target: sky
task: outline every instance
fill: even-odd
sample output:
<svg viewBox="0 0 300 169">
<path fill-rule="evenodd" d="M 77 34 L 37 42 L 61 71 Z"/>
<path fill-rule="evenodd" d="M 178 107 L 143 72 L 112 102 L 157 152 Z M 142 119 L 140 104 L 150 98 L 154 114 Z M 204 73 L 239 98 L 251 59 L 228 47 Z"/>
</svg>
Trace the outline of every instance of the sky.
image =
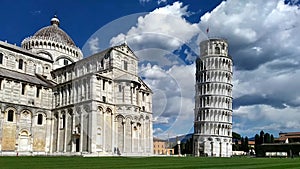
<svg viewBox="0 0 300 169">
<path fill-rule="evenodd" d="M 51 1 L 39 0 L 17 1 L 1 0 L 0 13 L 0 40 L 19 45 L 23 39 L 34 34 L 39 29 L 50 24 L 50 20 L 55 13 L 60 20 L 60 27 L 67 32 L 86 57 L 94 53 L 115 45 L 126 42 L 139 58 L 139 75 L 150 87 L 153 91 L 153 118 L 154 136 L 161 137 L 173 136 L 193 132 L 195 83 L 195 60 L 199 55 L 199 42 L 210 37 L 225 38 L 229 44 L 229 52 L 233 59 L 234 64 L 233 93 L 233 131 L 245 136 L 251 137 L 263 130 L 277 136 L 279 132 L 300 131 L 300 92 L 299 88 L 300 76 L 300 39 L 299 0 L 229 0 L 225 1 L 217 0 L 177 0 L 132 0 L 128 1 L 104 0 L 99 1 L 93 0 L 81 1 L 77 0 Z M 205 33 L 208 27 L 210 32 Z"/>
</svg>

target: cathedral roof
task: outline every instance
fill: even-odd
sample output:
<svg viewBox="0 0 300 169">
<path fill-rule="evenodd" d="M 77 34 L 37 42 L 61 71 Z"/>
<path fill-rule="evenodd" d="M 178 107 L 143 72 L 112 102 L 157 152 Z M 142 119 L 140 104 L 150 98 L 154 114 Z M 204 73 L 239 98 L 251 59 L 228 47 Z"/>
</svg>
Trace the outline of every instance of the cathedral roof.
<svg viewBox="0 0 300 169">
<path fill-rule="evenodd" d="M 41 76 L 34 76 L 26 74 L 11 70 L 3 68 L 0 68 L 0 77 L 11 78 L 11 79 L 15 79 L 19 81 L 22 81 L 38 85 L 46 86 L 47 87 L 51 87 L 53 84 L 45 79 L 40 77 Z"/>
<path fill-rule="evenodd" d="M 74 42 L 66 32 L 65 32 L 60 28 L 59 27 L 59 20 L 55 15 L 51 20 L 51 25 L 49 26 L 44 27 L 37 31 L 33 36 L 33 38 L 38 39 L 48 39 L 57 42 L 61 43 L 74 47 L 76 46 Z"/>
</svg>

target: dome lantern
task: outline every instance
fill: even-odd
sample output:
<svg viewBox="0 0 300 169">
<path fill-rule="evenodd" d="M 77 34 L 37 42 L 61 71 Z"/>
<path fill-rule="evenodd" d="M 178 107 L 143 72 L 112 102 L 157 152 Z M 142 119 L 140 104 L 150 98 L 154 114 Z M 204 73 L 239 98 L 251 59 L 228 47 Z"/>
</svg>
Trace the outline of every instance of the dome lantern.
<svg viewBox="0 0 300 169">
<path fill-rule="evenodd" d="M 54 25 L 59 26 L 60 22 L 57 16 L 55 14 L 53 18 L 52 18 L 50 23 L 52 24 L 50 25 Z"/>
</svg>

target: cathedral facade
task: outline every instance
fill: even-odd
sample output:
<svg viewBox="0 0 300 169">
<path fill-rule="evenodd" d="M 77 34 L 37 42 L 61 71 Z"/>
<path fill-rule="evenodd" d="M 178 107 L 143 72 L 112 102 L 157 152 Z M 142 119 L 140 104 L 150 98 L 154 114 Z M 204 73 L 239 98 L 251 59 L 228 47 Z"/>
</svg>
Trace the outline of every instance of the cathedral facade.
<svg viewBox="0 0 300 169">
<path fill-rule="evenodd" d="M 84 58 L 81 51 L 74 42 L 59 26 L 59 21 L 58 17 L 53 17 L 50 25 L 39 30 L 34 35 L 23 40 L 21 47 L 0 41 L 0 154 L 5 155 L 84 155 L 88 156 L 107 155 L 150 155 L 153 151 L 152 120 L 152 91 L 138 76 L 138 58 L 126 43 L 112 47 L 88 57 Z"/>
<path fill-rule="evenodd" d="M 196 79 L 195 92 L 196 90 L 195 99 L 194 134 L 194 156 L 200 156 L 229 157 L 232 155 L 232 77 L 232 59 L 228 54 L 228 43 L 223 39 L 218 39 L 216 38 L 203 41 L 200 44 L 200 56 L 196 61 Z"/>
</svg>

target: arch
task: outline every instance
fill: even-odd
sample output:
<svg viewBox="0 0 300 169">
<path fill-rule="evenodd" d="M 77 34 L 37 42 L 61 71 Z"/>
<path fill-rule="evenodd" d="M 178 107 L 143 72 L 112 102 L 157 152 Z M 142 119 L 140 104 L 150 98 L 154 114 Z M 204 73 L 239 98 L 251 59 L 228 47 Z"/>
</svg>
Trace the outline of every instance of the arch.
<svg viewBox="0 0 300 169">
<path fill-rule="evenodd" d="M 133 120 L 132 116 L 128 115 L 126 115 L 125 118 L 126 123 L 128 121 L 132 122 L 131 121 Z"/>
<path fill-rule="evenodd" d="M 115 121 L 119 120 L 117 119 L 122 119 L 123 122 L 125 119 L 125 117 L 123 115 L 119 114 L 115 116 Z"/>
<path fill-rule="evenodd" d="M 28 130 L 26 129 L 21 129 L 19 133 L 19 136 L 28 137 L 30 136 L 30 134 Z"/>
<path fill-rule="evenodd" d="M 28 109 L 24 109 L 21 111 L 20 112 L 21 115 L 26 114 L 25 116 L 31 115 L 29 116 L 32 117 L 33 113 Z"/>
<path fill-rule="evenodd" d="M 50 52 L 43 50 L 41 50 L 37 52 L 38 55 L 43 54 L 47 56 L 48 57 L 50 57 L 47 59 L 53 60 L 53 58 Z"/>
<path fill-rule="evenodd" d="M 150 120 L 150 117 L 148 116 L 145 117 L 146 120 Z"/>
<path fill-rule="evenodd" d="M 215 47 L 215 54 L 220 54 L 220 49 L 217 45 L 217 47 Z"/>
<path fill-rule="evenodd" d="M 218 84 L 214 84 L 214 93 L 217 93 L 218 88 Z"/>
<path fill-rule="evenodd" d="M 217 81 L 217 76 L 218 72 L 214 72 L 214 80 Z"/>
<path fill-rule="evenodd" d="M 61 55 L 57 57 L 55 61 L 56 62 L 61 59 L 66 59 L 73 63 L 74 63 L 74 60 L 73 59 L 69 57 L 64 55 Z"/>
<path fill-rule="evenodd" d="M 113 114 L 112 113 L 112 110 L 109 106 L 107 109 L 106 107 L 106 112 L 109 113 Z"/>
<path fill-rule="evenodd" d="M 98 106 L 98 110 L 101 112 L 103 112 L 104 108 L 102 106 Z"/>
</svg>

